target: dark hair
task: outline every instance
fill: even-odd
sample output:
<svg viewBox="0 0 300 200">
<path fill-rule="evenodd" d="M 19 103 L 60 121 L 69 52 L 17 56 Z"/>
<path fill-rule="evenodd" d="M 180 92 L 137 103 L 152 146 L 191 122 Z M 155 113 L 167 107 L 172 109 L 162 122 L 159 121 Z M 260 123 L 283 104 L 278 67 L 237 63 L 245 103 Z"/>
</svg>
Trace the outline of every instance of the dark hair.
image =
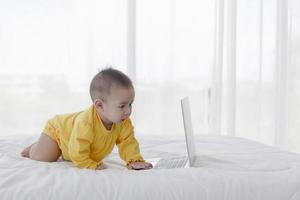
<svg viewBox="0 0 300 200">
<path fill-rule="evenodd" d="M 123 87 L 126 88 L 133 88 L 133 86 L 132 82 L 128 76 L 122 72 L 113 68 L 109 67 L 102 70 L 95 75 L 91 82 L 90 87 L 90 94 L 92 101 L 93 101 L 98 98 L 105 98 L 110 93 L 110 89 L 113 83 Z"/>
</svg>

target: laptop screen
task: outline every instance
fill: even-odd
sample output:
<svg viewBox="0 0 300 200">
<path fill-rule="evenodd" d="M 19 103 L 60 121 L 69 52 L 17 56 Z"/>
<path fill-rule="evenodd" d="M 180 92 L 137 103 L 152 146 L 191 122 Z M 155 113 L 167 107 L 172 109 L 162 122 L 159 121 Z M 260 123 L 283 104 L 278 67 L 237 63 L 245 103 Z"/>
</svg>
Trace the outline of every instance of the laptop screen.
<svg viewBox="0 0 300 200">
<path fill-rule="evenodd" d="M 196 157 L 196 150 L 195 145 L 194 136 L 191 118 L 191 114 L 189 102 L 189 98 L 188 97 L 184 97 L 186 98 L 181 99 L 182 117 L 183 115 L 184 128 L 186 140 L 187 149 L 189 161 L 190 165 L 193 165 L 193 163 Z"/>
</svg>

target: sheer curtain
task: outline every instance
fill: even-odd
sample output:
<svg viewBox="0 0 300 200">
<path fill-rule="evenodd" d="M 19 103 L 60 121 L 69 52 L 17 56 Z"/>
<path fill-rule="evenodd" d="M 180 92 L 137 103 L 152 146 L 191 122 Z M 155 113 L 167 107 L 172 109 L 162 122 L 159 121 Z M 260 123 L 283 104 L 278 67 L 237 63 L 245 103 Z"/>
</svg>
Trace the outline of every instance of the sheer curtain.
<svg viewBox="0 0 300 200">
<path fill-rule="evenodd" d="M 183 129 L 179 98 L 190 96 L 194 129 L 196 134 L 216 134 L 229 135 L 247 138 L 300 153 L 300 92 L 300 72 L 299 63 L 300 56 L 299 19 L 300 3 L 296 0 L 238 0 L 206 0 L 200 1 L 158 0 L 148 1 L 144 0 L 78 1 L 63 0 L 45 1 L 11 1 L 5 0 L 0 3 L 0 134 L 39 134 L 46 120 L 56 114 L 81 110 L 87 108 L 91 103 L 88 92 L 89 81 L 96 72 L 108 63 L 131 75 L 136 87 L 136 98 L 132 117 L 138 134 L 165 135 L 183 135 Z"/>
<path fill-rule="evenodd" d="M 208 126 L 207 122 L 208 102 L 207 96 L 211 81 L 211 70 L 213 53 L 214 35 L 215 3 L 209 0 L 205 0 L 200 2 L 196 0 L 184 1 L 165 0 L 163 1 L 156 0 L 152 1 L 136 1 L 136 55 L 137 59 L 136 66 L 136 74 L 137 96 L 134 116 L 137 123 L 136 128 L 142 132 L 163 135 L 167 135 L 180 134 L 184 136 L 180 103 L 180 99 L 185 96 L 190 96 L 190 98 L 193 109 L 194 129 L 199 133 L 206 133 Z"/>
<path fill-rule="evenodd" d="M 121 0 L 101 1 L 73 1 L 69 0 L 39 1 L 30 0 L 25 2 L 20 0 L 13 1 L 3 0 L 0 3 L 0 128 L 0 134 L 40 134 L 47 119 L 57 114 L 78 111 L 87 108 L 91 103 L 89 96 L 89 83 L 92 77 L 99 69 L 107 64 L 114 64 L 121 70 L 126 71 L 126 8 L 126 2 Z"/>
<path fill-rule="evenodd" d="M 300 5 L 299 1 L 272 0 L 240 1 L 229 0 L 225 1 L 224 12 L 225 10 L 224 25 L 224 43 L 225 47 L 223 51 L 224 55 L 223 66 L 218 68 L 224 72 L 222 75 L 222 95 L 220 100 L 222 107 L 221 113 L 213 113 L 216 115 L 221 115 L 221 133 L 224 134 L 248 138 L 288 150 L 300 152 L 299 121 L 300 117 L 299 106 L 299 92 L 300 86 L 299 81 L 300 75 L 299 60 L 300 56 L 299 47 L 299 29 L 296 24 L 299 24 L 299 16 Z"/>
<path fill-rule="evenodd" d="M 247 138 L 289 150 L 299 152 L 300 137 L 298 134 L 300 126 L 298 122 L 300 118 L 299 105 L 299 66 L 299 31 L 296 25 L 299 21 L 300 2 L 293 0 L 261 0 L 249 1 L 245 0 L 187 1 L 173 1 L 138 1 L 136 8 L 137 15 L 136 74 L 137 86 L 141 91 L 135 114 L 139 130 L 159 134 L 183 133 L 179 104 L 179 99 L 188 94 L 192 101 L 192 113 L 195 132 L 199 134 L 218 134 L 229 135 Z"/>
</svg>

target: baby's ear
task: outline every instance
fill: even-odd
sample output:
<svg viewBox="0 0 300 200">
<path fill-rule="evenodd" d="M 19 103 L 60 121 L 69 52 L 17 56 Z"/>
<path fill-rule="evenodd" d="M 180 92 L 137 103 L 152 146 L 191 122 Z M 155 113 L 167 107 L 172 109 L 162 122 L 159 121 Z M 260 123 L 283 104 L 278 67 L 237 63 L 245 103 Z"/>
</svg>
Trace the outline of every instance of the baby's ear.
<svg viewBox="0 0 300 200">
<path fill-rule="evenodd" d="M 95 99 L 94 101 L 94 105 L 97 110 L 103 110 L 103 100 L 101 99 Z"/>
</svg>

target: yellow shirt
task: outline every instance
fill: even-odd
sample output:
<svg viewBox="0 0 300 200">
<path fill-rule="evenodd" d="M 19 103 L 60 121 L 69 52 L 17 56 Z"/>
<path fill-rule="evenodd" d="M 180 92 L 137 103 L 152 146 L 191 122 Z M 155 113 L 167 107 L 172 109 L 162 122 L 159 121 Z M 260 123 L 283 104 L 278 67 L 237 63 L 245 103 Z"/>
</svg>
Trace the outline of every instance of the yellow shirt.
<svg viewBox="0 0 300 200">
<path fill-rule="evenodd" d="M 90 108 L 84 111 L 70 114 L 58 115 L 53 118 L 54 119 L 49 120 L 43 132 L 56 140 L 62 152 L 62 155 L 65 160 L 71 160 L 74 164 L 80 168 L 85 168 L 96 169 L 101 162 L 102 159 L 108 155 L 112 151 L 115 144 L 117 144 L 120 156 L 127 164 L 134 161 L 144 161 L 140 154 L 139 145 L 134 136 L 134 130 L 130 119 L 127 119 L 122 122 L 117 124 L 113 124 L 111 130 L 106 130 L 93 105 Z"/>
</svg>

